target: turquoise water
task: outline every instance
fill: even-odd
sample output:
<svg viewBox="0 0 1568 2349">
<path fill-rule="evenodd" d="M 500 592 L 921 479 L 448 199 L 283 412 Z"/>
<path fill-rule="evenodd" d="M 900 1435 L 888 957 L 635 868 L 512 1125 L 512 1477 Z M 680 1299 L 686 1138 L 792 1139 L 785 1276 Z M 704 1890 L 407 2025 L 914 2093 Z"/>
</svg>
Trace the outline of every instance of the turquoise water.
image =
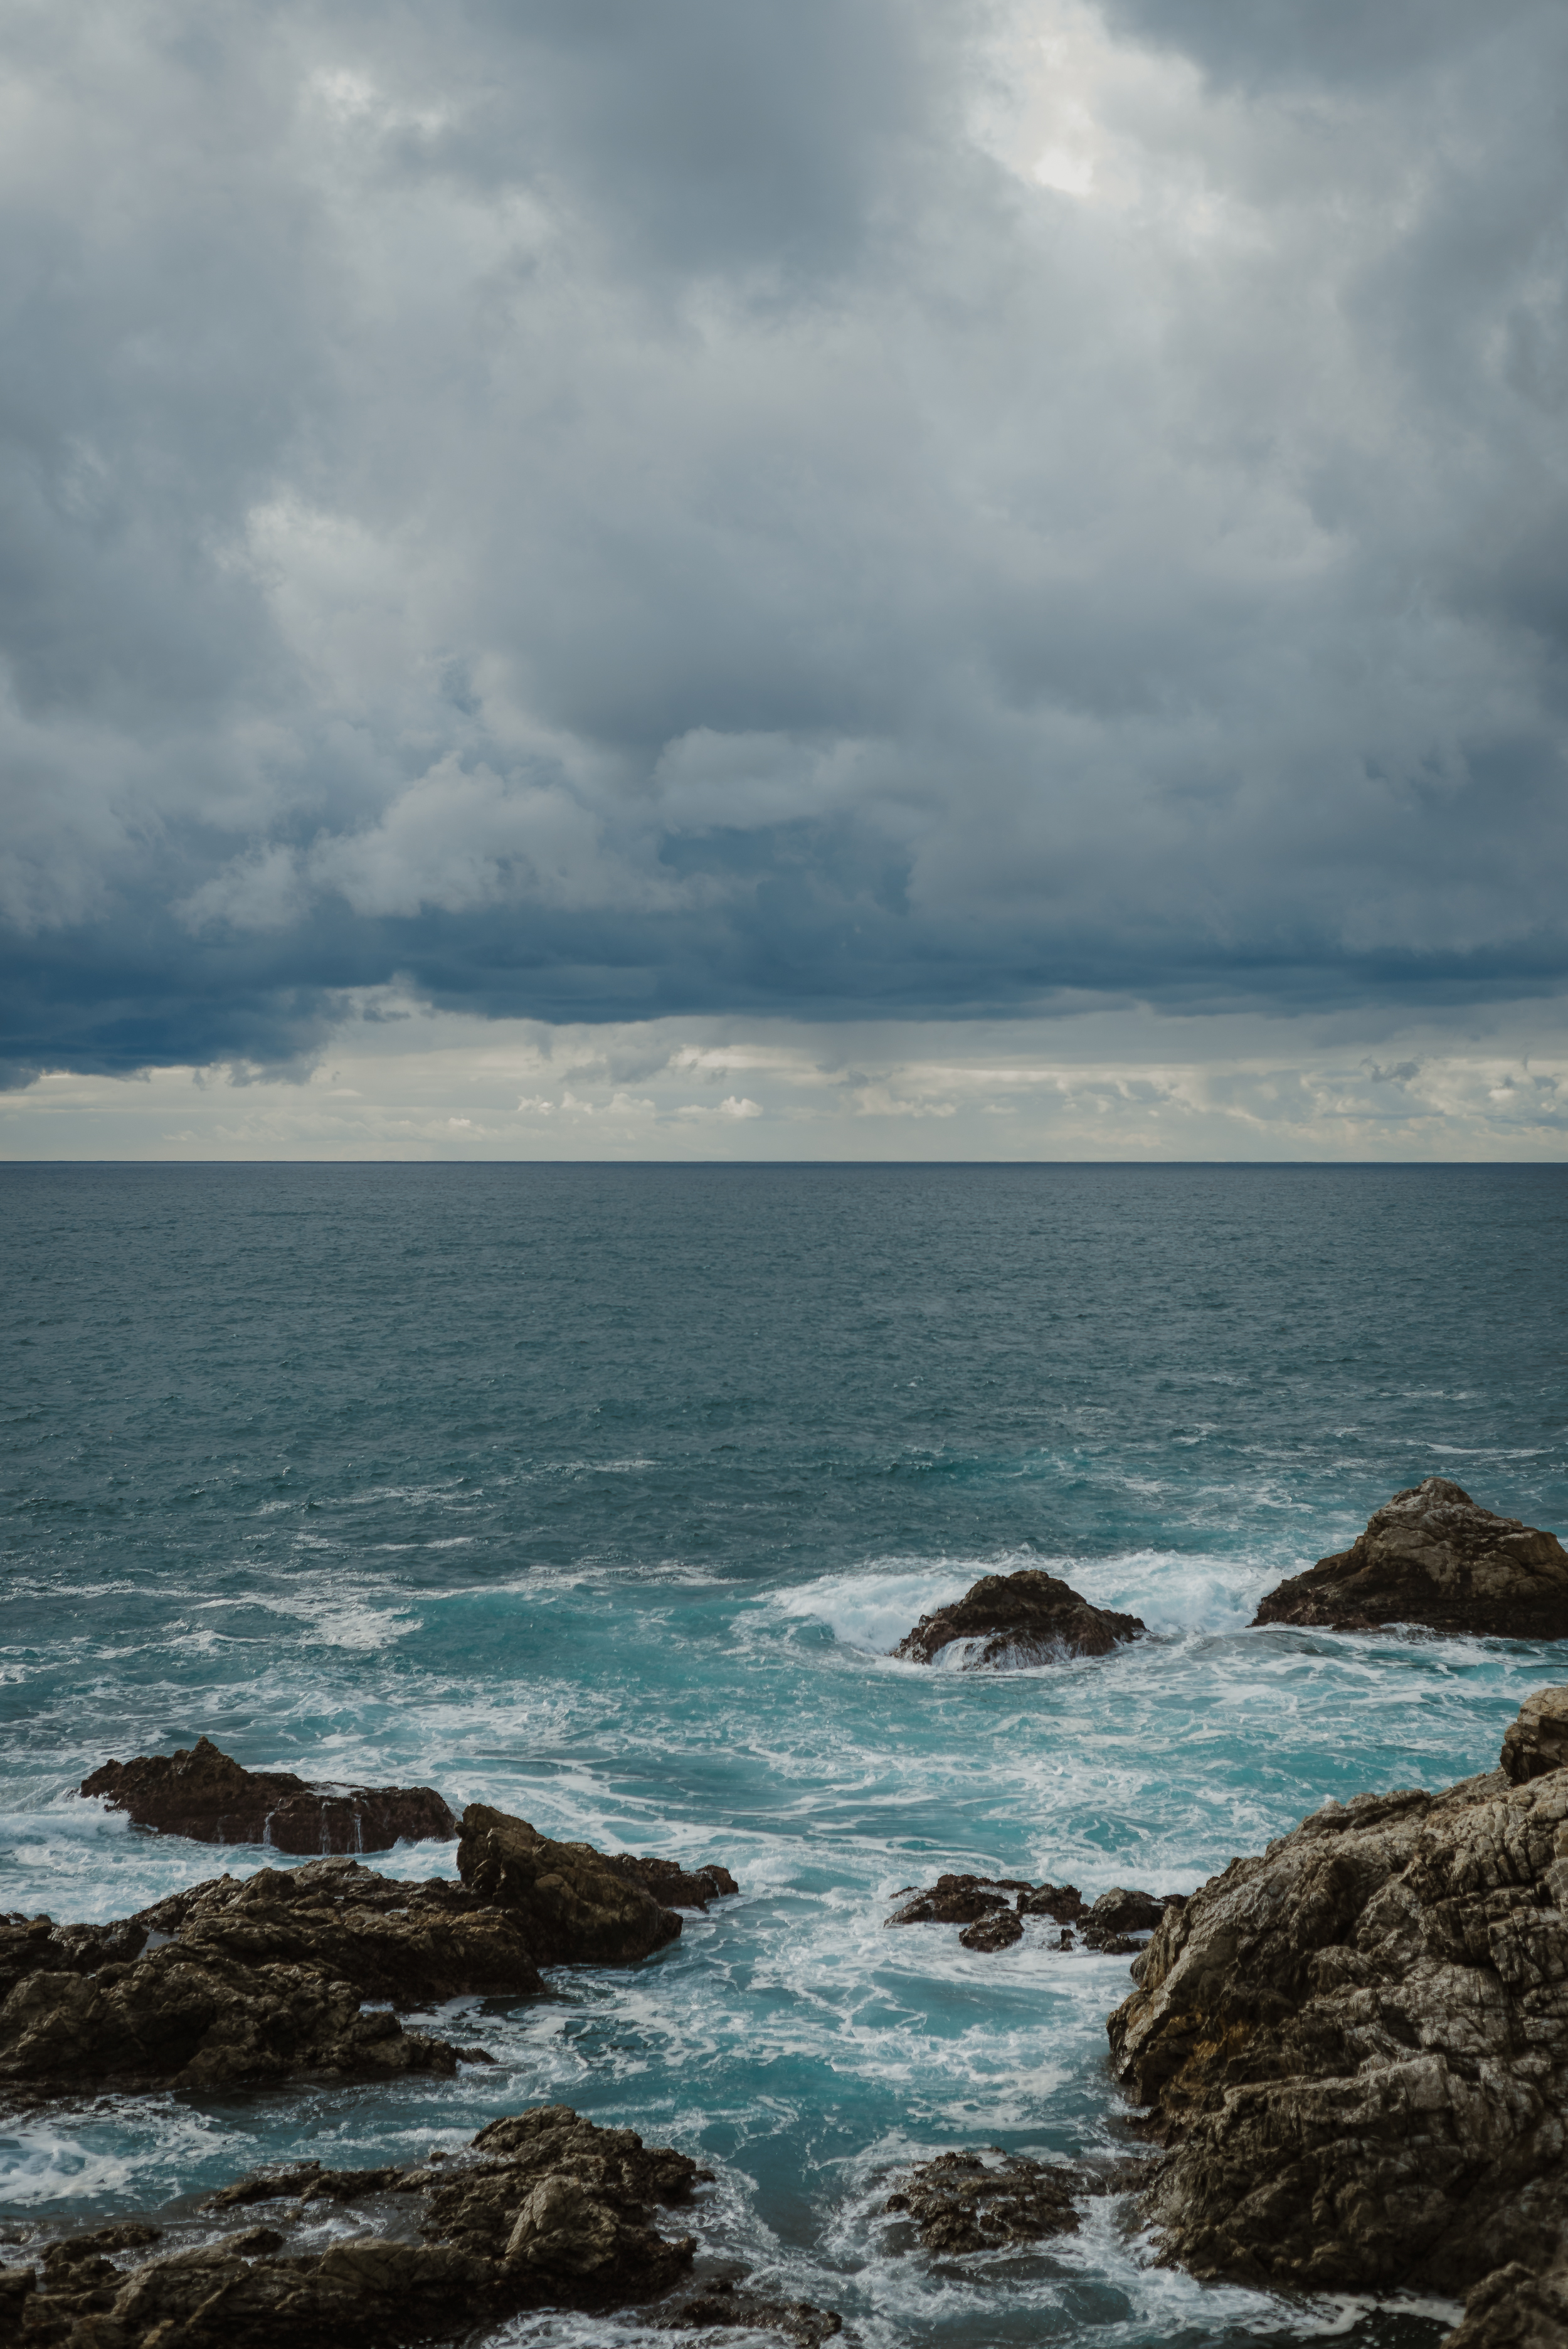
<svg viewBox="0 0 1568 2349">
<path fill-rule="evenodd" d="M 894 1890 L 944 1868 L 1185 1890 L 1333 1795 L 1449 1779 L 1489 1765 L 1522 1694 L 1568 1671 L 1559 1648 L 1246 1630 L 1259 1593 L 1350 1537 L 1391 1491 L 1436 1471 L 1531 1522 L 1568 1527 L 1568 1174 L 1554 1169 L 547 1167 L 0 1168 L 5 1311 L 0 1908 L 98 1920 L 262 1855 L 146 1837 L 72 1792 L 98 1762 L 211 1736 L 248 1764 L 344 1778 L 424 1781 L 608 1847 L 724 1859 L 744 1888 L 641 1970 L 558 1973 L 544 2002 L 462 2002 L 503 2068 L 395 2087 L 85 2103 L 0 2128 L 0 2220 L 70 2220 L 157 2207 L 284 2154 L 366 2163 L 460 2142 L 497 2112 L 554 2097 L 708 2157 L 719 2181 L 696 2221 L 704 2249 L 843 2313 L 863 2343 L 1223 2343 L 1320 2337 L 1435 2342 L 1432 2318 L 1202 2287 L 1154 2266 L 1125 2203 L 1097 2202 L 1080 2237 L 1037 2254 L 934 2263 L 881 2212 L 893 2167 L 942 2147 L 988 2143 L 1068 2158 L 1125 2147 L 1102 2026 L 1129 1985 L 1126 1960 L 1049 1951 L 1043 1924 L 1011 1952 L 967 1954 L 945 1930 L 883 1930 Z M 919 1614 L 986 1570 L 1037 1561 L 1147 1620 L 1152 1637 L 1109 1658 L 997 1678 L 894 1664 L 885 1652 Z M 538 2318 L 494 2339 L 632 2344 L 634 2323 Z M 450 1870 L 450 1847 L 418 1846 L 376 1864 L 406 1876 Z"/>
</svg>

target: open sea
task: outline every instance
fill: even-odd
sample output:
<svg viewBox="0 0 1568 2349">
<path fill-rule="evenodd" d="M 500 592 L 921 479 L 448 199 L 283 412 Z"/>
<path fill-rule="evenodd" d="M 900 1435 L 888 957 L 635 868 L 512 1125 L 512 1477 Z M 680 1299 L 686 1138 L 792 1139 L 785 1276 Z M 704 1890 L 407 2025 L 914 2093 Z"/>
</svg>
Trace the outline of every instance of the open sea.
<svg viewBox="0 0 1568 2349">
<path fill-rule="evenodd" d="M 935 2261 L 882 2208 L 898 2166 L 949 2147 L 995 2145 L 1062 2159 L 1130 2149 L 1103 2024 L 1130 1985 L 1127 1959 L 1049 1950 L 1045 1920 L 1009 1952 L 968 1954 L 949 1928 L 883 1929 L 896 1890 L 947 1869 L 1185 1891 L 1334 1795 L 1450 1780 L 1490 1766 L 1522 1694 L 1568 1675 L 1555 1646 L 1246 1629 L 1262 1592 L 1351 1538 L 1394 1490 L 1440 1472 L 1493 1508 L 1568 1531 L 1568 1168 L 602 1166 L 0 1167 L 4 1451 L 0 1909 L 98 1920 L 276 1855 L 150 1837 L 73 1791 L 98 1763 L 211 1738 L 247 1764 L 372 1783 L 424 1782 L 608 1848 L 723 1860 L 743 1887 L 637 1970 L 559 1971 L 544 2001 L 462 2002 L 442 2020 L 501 2059 L 444 2082 L 87 2101 L 0 2125 L 0 2231 L 163 2208 L 284 2157 L 365 2166 L 459 2145 L 495 2115 L 556 2099 L 707 2158 L 718 2178 L 686 2226 L 764 2289 L 835 2307 L 867 2346 L 1062 2343 L 1119 2349 L 1325 2338 L 1429 2349 L 1443 2316 L 1427 2305 L 1283 2300 L 1161 2269 L 1126 2199 L 1093 2202 L 1079 2235 L 1034 2251 Z M 1106 1658 L 1005 1676 L 903 1666 L 886 1652 L 918 1617 L 985 1572 L 1037 1563 L 1149 1624 L 1151 1637 Z M 485 2338 L 620 2349 L 666 2339 L 626 2320 L 531 2316 Z M 407 1878 L 454 1871 L 453 1847 L 423 1844 L 371 1862 Z M 304 2238 L 354 2231 L 350 2209 Z"/>
</svg>

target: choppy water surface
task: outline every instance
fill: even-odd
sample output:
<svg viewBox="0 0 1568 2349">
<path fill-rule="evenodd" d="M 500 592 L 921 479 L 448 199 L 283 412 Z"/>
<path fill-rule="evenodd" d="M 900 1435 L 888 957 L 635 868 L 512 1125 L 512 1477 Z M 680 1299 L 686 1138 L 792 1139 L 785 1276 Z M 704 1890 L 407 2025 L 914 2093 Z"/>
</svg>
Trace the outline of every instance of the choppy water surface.
<svg viewBox="0 0 1568 2349">
<path fill-rule="evenodd" d="M 1202 2287 L 1155 2266 L 1125 2203 L 1096 2203 L 1080 2236 L 1038 2253 L 934 2263 L 882 2211 L 894 2165 L 944 2147 L 987 2143 L 1067 2158 L 1125 2145 L 1103 2021 L 1129 1986 L 1126 1961 L 1047 1951 L 1043 1926 L 1011 1952 L 970 1956 L 949 1929 L 882 1930 L 894 1890 L 944 1868 L 1185 1890 L 1334 1795 L 1448 1780 L 1490 1764 L 1522 1693 L 1568 1674 L 1561 1649 L 1246 1630 L 1260 1592 L 1349 1537 L 1391 1491 L 1436 1471 L 1532 1522 L 1568 1526 L 1568 1174 L 1533 1169 L 679 1169 L 569 1167 L 0 1169 L 5 1344 L 0 1908 L 100 1920 L 262 1855 L 146 1837 L 71 1792 L 98 1761 L 211 1736 L 247 1763 L 323 1776 L 426 1781 L 607 1847 L 725 1859 L 744 1888 L 641 1970 L 558 1974 L 552 1999 L 469 2016 L 505 2066 L 441 2084 L 101 2102 L 0 2127 L 0 2221 L 150 2209 L 283 2155 L 368 2163 L 459 2142 L 497 2112 L 554 2097 L 708 2158 L 719 2182 L 696 2221 L 704 2246 L 843 2313 L 866 2344 L 1359 2342 L 1430 2344 L 1433 2316 Z M 1150 1623 L 1151 1638 L 1109 1658 L 1003 1678 L 903 1667 L 884 1652 L 918 1615 L 985 1570 L 1038 1562 Z M 634 2323 L 526 2319 L 496 2340 L 633 2344 Z M 407 1876 L 451 1869 L 451 1847 L 420 1846 L 376 1863 Z"/>
</svg>

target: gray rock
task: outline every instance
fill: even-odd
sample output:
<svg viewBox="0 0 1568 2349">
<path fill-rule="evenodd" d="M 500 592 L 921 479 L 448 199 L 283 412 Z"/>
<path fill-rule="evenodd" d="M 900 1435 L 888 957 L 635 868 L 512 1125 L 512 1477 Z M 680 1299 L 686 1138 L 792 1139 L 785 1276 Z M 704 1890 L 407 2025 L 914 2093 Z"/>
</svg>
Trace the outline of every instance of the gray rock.
<svg viewBox="0 0 1568 2349">
<path fill-rule="evenodd" d="M 1364 1796 L 1317 1813 L 1256 1857 L 1237 1860 L 1163 1920 L 1132 1971 L 1139 1986 L 1109 2023 L 1115 2067 L 1170 2152 L 1147 2206 L 1167 2255 L 1197 2271 L 1288 2288 L 1366 2290 L 1408 2284 L 1457 2294 L 1511 2261 L 1539 2273 L 1568 2251 L 1568 2190 L 1563 2111 L 1568 2091 L 1568 1770 L 1511 1785 L 1500 1769 L 1433 1795 L 1418 1790 Z"/>
<path fill-rule="evenodd" d="M 1568 1638 L 1568 1557 L 1555 1536 L 1484 1509 L 1451 1480 L 1431 1477 L 1398 1494 L 1374 1515 L 1348 1551 L 1322 1558 L 1310 1571 L 1282 1582 L 1260 1602 L 1253 1627 L 1283 1624 L 1363 1632 L 1408 1623 L 1445 1633 L 1551 1640 Z"/>
</svg>

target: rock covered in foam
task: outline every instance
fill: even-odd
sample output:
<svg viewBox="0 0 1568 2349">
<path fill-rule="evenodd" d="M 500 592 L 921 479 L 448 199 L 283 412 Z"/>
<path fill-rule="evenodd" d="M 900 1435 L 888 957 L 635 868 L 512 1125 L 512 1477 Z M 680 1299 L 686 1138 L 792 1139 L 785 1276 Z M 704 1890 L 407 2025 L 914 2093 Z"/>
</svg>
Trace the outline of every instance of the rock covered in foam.
<svg viewBox="0 0 1568 2349">
<path fill-rule="evenodd" d="M 1063 1926 L 1078 1928 L 1086 1948 L 1101 1954 L 1124 1954 L 1140 1948 L 1142 1940 L 1158 1925 L 1167 1907 L 1183 1905 L 1186 1895 L 1159 1895 L 1117 1887 L 1087 1904 L 1075 1885 L 1032 1884 L 1023 1879 L 988 1879 L 974 1874 L 948 1873 L 924 1889 L 904 1889 L 911 1896 L 886 1921 L 892 1927 L 933 1923 L 961 1925 L 961 1945 L 983 1952 L 1011 1947 L 1024 1937 L 1024 1919 L 1043 1916 Z M 1073 1933 L 1064 1932 L 1059 1947 L 1073 1948 Z"/>
<path fill-rule="evenodd" d="M 170 1756 L 139 1756 L 126 1764 L 111 1759 L 82 1782 L 79 1792 L 128 1813 L 139 1826 L 206 1843 L 265 1844 L 289 1855 L 337 1854 L 385 1851 L 400 1840 L 449 1839 L 458 1834 L 458 1821 L 442 1797 L 430 1787 L 336 1788 L 313 1785 L 292 1773 L 250 1771 L 202 1736 L 191 1749 L 179 1749 Z"/>
<path fill-rule="evenodd" d="M 1260 1602 L 1253 1626 L 1280 1624 L 1361 1632 L 1409 1623 L 1448 1634 L 1553 1640 L 1568 1637 L 1568 1556 L 1555 1536 L 1481 1507 L 1456 1483 L 1435 1475 L 1398 1493 L 1374 1515 L 1348 1550 L 1325 1557 L 1305 1573 L 1283 1581 Z"/>
<path fill-rule="evenodd" d="M 975 1642 L 975 1652 L 965 1660 L 966 1668 L 1028 1669 L 1074 1657 L 1099 1656 L 1143 1635 L 1146 1628 L 1139 1618 L 1095 1607 L 1064 1581 L 1039 1569 L 1025 1568 L 1006 1576 L 988 1575 L 975 1583 L 961 1599 L 922 1619 L 891 1652 L 897 1658 L 928 1665 L 954 1642 Z"/>
<path fill-rule="evenodd" d="M 692 2263 L 693 2239 L 665 2236 L 654 2225 L 654 2206 L 689 2202 L 694 2185 L 712 2175 L 671 2147 L 646 2148 L 634 2131 L 601 2127 L 558 2106 L 492 2123 L 452 2167 L 303 2174 L 317 2187 L 330 2178 L 335 2201 L 366 2203 L 382 2196 L 419 2198 L 419 2242 L 373 2235 L 290 2256 L 280 2227 L 254 2228 L 144 2261 L 127 2272 L 103 2255 L 98 2236 L 51 2247 L 41 2282 L 31 2266 L 0 2271 L 0 2311 L 15 2313 L 17 2338 L 99 2344 L 108 2349 L 399 2349 L 399 2344 L 451 2340 L 533 2308 L 605 2309 L 665 2293 Z M 216 2208 L 295 2199 L 302 2172 L 254 2176 L 212 2199 Z M 279 2216 L 286 2227 L 304 2213 L 304 2201 Z"/>
<path fill-rule="evenodd" d="M 1115 2067 L 1171 2151 L 1148 2203 L 1167 2255 L 1197 2271 L 1291 2289 L 1471 2289 L 1510 2261 L 1538 2275 L 1568 2248 L 1568 2186 L 1562 2116 L 1568 2087 L 1568 1770 L 1555 1767 L 1512 1785 L 1500 1769 L 1434 1795 L 1410 1790 L 1326 1806 L 1256 1857 L 1237 1859 L 1163 1920 L 1133 1971 L 1139 1986 L 1109 2023 Z M 1534 2337 L 1484 2330 L 1478 2312 L 1474 2340 Z"/>
</svg>

